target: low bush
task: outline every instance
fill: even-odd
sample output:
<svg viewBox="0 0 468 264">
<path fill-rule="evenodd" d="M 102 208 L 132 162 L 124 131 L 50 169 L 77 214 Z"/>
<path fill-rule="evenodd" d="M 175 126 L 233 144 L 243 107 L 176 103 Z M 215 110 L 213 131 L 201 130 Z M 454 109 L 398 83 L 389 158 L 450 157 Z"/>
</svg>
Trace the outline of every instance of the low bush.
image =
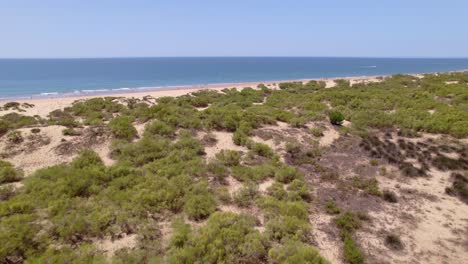
<svg viewBox="0 0 468 264">
<path fill-rule="evenodd" d="M 351 212 L 345 212 L 344 214 L 336 218 L 335 222 L 340 230 L 342 238 L 344 243 L 343 250 L 343 256 L 345 260 L 349 263 L 354 264 L 360 264 L 364 262 L 364 255 L 363 253 L 357 244 L 353 239 L 352 236 L 355 231 L 361 227 L 361 220 L 367 218 L 367 216 L 353 213 Z"/>
<path fill-rule="evenodd" d="M 7 138 L 8 142 L 15 144 L 18 144 L 24 141 L 24 139 L 20 131 L 13 131 L 9 133 L 8 132 Z"/>
<path fill-rule="evenodd" d="M 344 239 L 343 255 L 346 262 L 353 264 L 359 264 L 364 263 L 364 254 L 356 243 L 352 238 L 350 234 L 346 234 L 345 233 L 343 241 Z"/>
<path fill-rule="evenodd" d="M 13 165 L 9 162 L 0 160 L 0 184 L 14 182 L 18 181 L 22 179 L 23 175 L 22 171 L 15 169 Z"/>
<path fill-rule="evenodd" d="M 187 196 L 184 208 L 184 210 L 187 214 L 189 218 L 195 220 L 199 220 L 203 219 L 207 217 L 215 211 L 216 207 L 216 203 L 214 198 L 207 188 L 208 184 L 204 182 L 197 184 L 193 186 L 191 191 Z"/>
<path fill-rule="evenodd" d="M 342 211 L 341 210 L 333 201 L 328 201 L 325 203 L 326 211 L 327 213 L 332 215 L 336 214 L 338 214 Z"/>
<path fill-rule="evenodd" d="M 463 201 L 468 204 L 468 179 L 467 174 L 463 175 L 460 173 L 452 173 L 451 176 L 452 182 L 452 186 L 446 188 L 446 193 L 457 196 Z"/>
<path fill-rule="evenodd" d="M 394 250 L 398 251 L 403 249 L 404 247 L 404 246 L 399 236 L 395 234 L 390 234 L 386 235 L 384 242 L 385 245 L 392 250 Z"/>
<path fill-rule="evenodd" d="M 333 111 L 329 113 L 329 119 L 331 123 L 331 124 L 335 125 L 339 125 L 338 126 L 342 124 L 344 120 L 345 119 L 343 114 L 341 112 L 335 111 Z"/>
<path fill-rule="evenodd" d="M 369 194 L 376 196 L 381 196 L 382 192 L 380 191 L 378 186 L 378 182 L 375 178 L 371 179 L 365 179 L 361 177 L 357 176 L 356 176 L 352 178 L 352 185 L 357 188 L 362 190 Z"/>
<path fill-rule="evenodd" d="M 398 198 L 396 194 L 395 193 L 395 192 L 388 190 L 384 190 L 382 194 L 383 194 L 383 199 L 386 201 L 390 203 L 396 203 L 398 202 Z"/>
<path fill-rule="evenodd" d="M 15 195 L 15 191 L 13 186 L 9 185 L 7 186 L 0 186 L 0 201 L 4 201 L 8 200 Z"/>
<path fill-rule="evenodd" d="M 175 134 L 175 129 L 164 122 L 157 120 L 156 120 L 145 126 L 145 129 L 144 136 L 148 136 L 157 135 L 165 137 L 173 137 Z"/>
<path fill-rule="evenodd" d="M 62 129 L 62 134 L 65 136 L 77 136 L 81 135 L 81 132 L 72 128 L 67 128 L 63 130 Z"/>
<path fill-rule="evenodd" d="M 259 195 L 258 187 L 255 185 L 250 184 L 248 185 L 243 187 L 238 190 L 234 195 L 233 199 L 235 204 L 240 207 L 247 207 L 251 205 Z"/>
<path fill-rule="evenodd" d="M 221 187 L 217 187 L 214 191 L 216 197 L 223 203 L 228 204 L 232 202 L 232 198 L 228 188 L 223 186 L 219 186 Z"/>
<path fill-rule="evenodd" d="M 274 152 L 268 145 L 261 143 L 254 143 L 251 148 L 253 152 L 260 156 L 266 157 L 269 158 L 273 157 L 274 153 Z"/>
<path fill-rule="evenodd" d="M 290 166 L 285 166 L 283 167 L 278 169 L 275 173 L 275 179 L 280 182 L 287 184 L 291 182 L 295 179 L 302 179 L 303 177 L 302 173 L 299 172 L 296 167 Z"/>
<path fill-rule="evenodd" d="M 228 212 L 216 212 L 208 219 L 207 223 L 198 229 L 197 232 L 185 232 L 185 237 L 177 241 L 184 241 L 171 247 L 169 251 L 168 263 L 259 263 L 264 262 L 267 258 L 268 242 L 258 231 L 254 229 L 255 221 L 249 217 Z M 179 232 L 174 233 L 179 234 Z"/>
<path fill-rule="evenodd" d="M 131 140 L 137 136 L 137 131 L 133 125 L 132 126 L 133 119 L 132 117 L 126 116 L 120 116 L 111 120 L 108 125 L 111 131 L 116 138 L 121 139 Z"/>
<path fill-rule="evenodd" d="M 284 200 L 287 198 L 288 194 L 288 193 L 285 189 L 283 184 L 278 182 L 274 182 L 271 186 L 267 188 L 267 194 L 279 200 Z"/>
<path fill-rule="evenodd" d="M 239 165 L 241 154 L 237 151 L 231 150 L 227 150 L 223 149 L 215 155 L 218 161 L 219 160 L 223 165 L 228 166 L 234 166 Z"/>
<path fill-rule="evenodd" d="M 7 133 L 7 132 L 9 128 L 9 124 L 5 121 L 0 119 L 0 137 Z"/>
<path fill-rule="evenodd" d="M 321 137 L 325 134 L 323 134 L 323 129 L 318 127 L 313 127 L 315 128 L 312 128 L 309 130 L 312 135 L 316 137 Z"/>
<path fill-rule="evenodd" d="M 311 194 L 305 182 L 301 180 L 297 179 L 294 179 L 288 186 L 287 188 L 288 192 L 288 199 L 294 201 L 298 201 L 302 200 L 306 201 L 310 201 L 312 198 Z"/>
<path fill-rule="evenodd" d="M 297 241 L 289 240 L 281 245 L 275 247 L 270 250 L 268 254 L 270 262 L 276 264 L 294 264 L 298 263 L 319 264 L 326 264 L 330 263 L 327 260 L 320 256 L 319 252 L 313 247 L 307 244 Z"/>
<path fill-rule="evenodd" d="M 290 239 L 305 242 L 307 242 L 310 232 L 310 224 L 306 221 L 297 217 L 293 216 L 289 216 L 278 216 L 271 219 L 266 223 L 266 232 L 267 236 L 271 239 L 279 242 Z"/>
</svg>

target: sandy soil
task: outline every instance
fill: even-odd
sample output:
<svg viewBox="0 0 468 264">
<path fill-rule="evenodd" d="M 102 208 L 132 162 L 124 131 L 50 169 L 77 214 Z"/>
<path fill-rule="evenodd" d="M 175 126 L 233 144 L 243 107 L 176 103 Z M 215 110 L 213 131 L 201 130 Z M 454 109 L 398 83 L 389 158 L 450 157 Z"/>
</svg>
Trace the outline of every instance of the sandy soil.
<svg viewBox="0 0 468 264">
<path fill-rule="evenodd" d="M 130 249 L 135 247 L 136 246 L 137 238 L 136 240 L 137 236 L 136 234 L 132 234 L 130 235 L 126 235 L 119 239 L 113 240 L 109 238 L 103 239 L 96 242 L 95 243 L 96 247 L 101 250 L 105 252 L 105 254 L 109 257 L 114 256 L 115 252 L 121 249 L 128 248 Z"/>
<path fill-rule="evenodd" d="M 138 92 L 103 94 L 98 94 L 77 96 L 73 96 L 42 98 L 37 98 L 16 100 L 12 99 L 8 100 L 0 101 L 0 106 L 9 101 L 13 101 L 21 103 L 26 103 L 33 104 L 35 107 L 23 109 L 26 111 L 20 113 L 24 115 L 47 117 L 50 112 L 57 109 L 63 109 L 69 106 L 76 100 L 83 100 L 91 98 L 111 96 L 116 97 L 125 97 L 130 98 L 132 97 L 141 99 L 146 96 L 150 96 L 154 98 L 169 96 L 179 96 L 188 94 L 194 92 L 207 89 L 220 91 L 228 87 L 231 88 L 241 89 L 245 87 L 252 87 L 256 88 L 259 84 L 263 84 L 272 89 L 278 89 L 278 82 L 297 81 L 307 82 L 312 80 L 321 81 L 325 81 L 327 88 L 335 87 L 335 79 L 344 79 L 349 80 L 351 84 L 362 83 L 378 82 L 380 81 L 377 76 L 369 76 L 367 77 L 348 77 L 338 78 L 316 79 L 289 80 L 279 81 L 255 82 L 238 83 L 218 85 L 205 85 L 189 87 L 184 87 L 169 89 L 162 89 Z M 0 116 L 17 110 L 12 110 L 0 111 Z"/>
<path fill-rule="evenodd" d="M 233 133 L 226 132 L 222 131 L 213 131 L 212 134 L 214 135 L 217 140 L 216 144 L 212 146 L 209 146 L 205 147 L 206 158 L 209 159 L 213 159 L 217 153 L 224 149 L 230 150 L 234 150 L 238 151 L 247 152 L 248 150 L 246 147 L 235 145 L 232 139 L 232 137 Z M 203 137 L 205 135 L 199 135 L 199 137 Z"/>
<path fill-rule="evenodd" d="M 0 138 L 0 152 L 10 151 L 13 149 L 18 149 L 19 154 L 8 157 L 5 159 L 24 171 L 26 176 L 38 169 L 56 165 L 65 162 L 69 162 L 73 158 L 72 156 L 58 155 L 55 153 L 55 149 L 61 142 L 61 138 L 67 138 L 62 135 L 62 130 L 66 127 L 58 126 L 50 126 L 46 127 L 40 127 L 41 131 L 39 134 L 49 139 L 51 143 L 35 148 L 31 148 L 29 149 L 26 147 L 27 139 L 23 143 L 14 145 L 13 147 L 8 144 L 6 137 Z M 24 138 L 26 138 L 31 135 L 30 128 L 18 129 Z"/>
<path fill-rule="evenodd" d="M 66 162 L 70 162 L 78 153 L 79 149 L 72 151 L 66 155 L 59 155 L 56 149 L 66 142 L 76 142 L 74 141 L 80 137 L 64 136 L 61 131 L 66 127 L 53 125 L 54 126 L 38 127 L 41 131 L 31 139 L 32 134 L 31 131 L 32 128 L 22 128 L 17 130 L 21 132 L 24 139 L 24 142 L 13 144 L 8 142 L 6 137 L 0 138 L 0 153 L 6 153 L 7 155 L 6 160 L 12 163 L 18 168 L 23 170 L 26 177 L 38 169 L 45 168 Z M 110 151 L 110 139 L 101 143 L 93 145 L 90 148 L 98 153 L 103 161 L 105 165 L 112 165 L 116 162 L 109 157 Z M 47 143 L 37 143 L 37 138 L 39 137 L 44 140 L 47 140 Z"/>
</svg>

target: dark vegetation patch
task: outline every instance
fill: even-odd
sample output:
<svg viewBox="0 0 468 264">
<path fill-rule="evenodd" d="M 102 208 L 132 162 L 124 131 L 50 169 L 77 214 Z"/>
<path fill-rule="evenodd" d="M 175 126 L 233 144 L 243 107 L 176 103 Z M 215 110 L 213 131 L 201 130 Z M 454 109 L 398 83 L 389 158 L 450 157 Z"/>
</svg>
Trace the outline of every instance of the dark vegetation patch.
<svg viewBox="0 0 468 264">
<path fill-rule="evenodd" d="M 431 166 L 443 171 L 450 170 L 466 170 L 468 167 L 468 160 L 466 156 L 466 147 L 462 145 L 458 146 L 449 147 L 443 143 L 441 144 L 431 140 L 424 142 L 420 141 L 416 143 L 399 138 L 396 144 L 387 138 L 382 140 L 376 136 L 370 135 L 364 137 L 359 145 L 370 154 L 374 158 L 381 158 L 399 167 L 403 174 L 409 177 L 417 177 L 426 176 Z M 443 152 L 457 154 L 459 158 L 452 158 Z M 418 162 L 408 162 L 407 159 L 412 159 Z"/>
<path fill-rule="evenodd" d="M 464 175 L 460 173 L 452 173 L 451 176 L 452 185 L 451 187 L 447 187 L 445 191 L 446 191 L 447 194 L 456 196 L 466 203 L 468 203 L 468 177 L 466 173 Z"/>
<path fill-rule="evenodd" d="M 404 246 L 399 236 L 395 234 L 389 234 L 385 236 L 384 244 L 389 248 L 389 249 L 397 251 L 400 251 L 404 249 Z"/>
<path fill-rule="evenodd" d="M 25 109 L 26 109 L 34 107 L 34 104 L 26 103 L 12 102 L 8 102 L 4 104 L 3 107 L 0 107 L 0 111 L 14 110 L 20 112 L 25 112 L 24 108 Z"/>
<path fill-rule="evenodd" d="M 40 124 L 44 124 L 46 121 L 41 118 L 37 116 L 33 117 L 29 116 L 25 116 L 17 113 L 10 113 L 0 117 L 0 137 L 6 134 L 8 131 L 24 127 L 29 127 Z"/>
<path fill-rule="evenodd" d="M 14 167 L 11 163 L 6 161 L 0 160 L 0 184 L 9 183 L 19 181 L 22 179 L 23 175 L 22 171 L 19 170 Z"/>
<path fill-rule="evenodd" d="M 89 127 L 80 130 L 76 130 L 77 134 L 79 134 L 79 137 L 75 137 L 69 140 L 64 141 L 57 146 L 54 150 L 58 155 L 73 155 L 81 150 L 90 148 L 97 145 L 101 144 L 108 140 L 110 136 L 110 130 L 105 126 L 92 126 L 94 127 Z"/>
</svg>

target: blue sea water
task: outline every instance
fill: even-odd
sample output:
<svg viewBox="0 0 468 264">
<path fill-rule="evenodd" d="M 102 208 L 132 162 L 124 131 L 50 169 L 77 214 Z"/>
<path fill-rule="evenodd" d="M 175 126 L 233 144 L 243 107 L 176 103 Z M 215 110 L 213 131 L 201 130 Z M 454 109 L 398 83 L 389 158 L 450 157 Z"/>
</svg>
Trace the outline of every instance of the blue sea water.
<svg viewBox="0 0 468 264">
<path fill-rule="evenodd" d="M 190 58 L 120 58 L 86 59 L 0 59 L 0 98 L 21 97 L 37 97 L 54 95 L 92 93 L 132 90 L 133 89 L 155 89 L 164 87 L 214 84 L 259 81 L 269 81 L 334 77 L 384 75 L 402 73 L 419 73 L 461 70 L 468 69 L 468 59 L 424 59 L 390 58 L 331 58 L 309 57 L 210 57 L 200 58 L 192 57 Z"/>
</svg>

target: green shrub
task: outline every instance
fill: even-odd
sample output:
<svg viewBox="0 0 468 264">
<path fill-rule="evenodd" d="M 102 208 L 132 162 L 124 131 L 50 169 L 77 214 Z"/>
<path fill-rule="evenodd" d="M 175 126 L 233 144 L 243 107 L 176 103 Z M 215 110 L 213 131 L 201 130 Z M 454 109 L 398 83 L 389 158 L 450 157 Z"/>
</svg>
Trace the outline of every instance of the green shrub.
<svg viewBox="0 0 468 264">
<path fill-rule="evenodd" d="M 0 137 L 7 133 L 7 132 L 9 128 L 9 124 L 5 121 L 0 119 Z"/>
<path fill-rule="evenodd" d="M 137 131 L 133 125 L 132 126 L 133 119 L 132 117 L 126 116 L 120 116 L 111 120 L 108 125 L 111 130 L 111 131 L 116 138 L 130 140 L 136 137 L 137 135 Z"/>
<path fill-rule="evenodd" d="M 330 121 L 333 125 L 341 125 L 345 119 L 343 114 L 341 112 L 335 111 L 333 111 L 329 113 L 329 117 Z"/>
<path fill-rule="evenodd" d="M 15 190 L 13 186 L 9 185 L 5 186 L 0 186 L 0 201 L 4 201 L 8 200 L 15 195 Z"/>
<path fill-rule="evenodd" d="M 7 134 L 7 138 L 9 142 L 14 144 L 18 144 L 24 141 L 24 139 L 21 133 L 21 131 L 13 131 Z"/>
<path fill-rule="evenodd" d="M 309 201 L 313 198 L 312 197 L 306 184 L 304 181 L 298 179 L 294 179 L 289 185 L 287 188 L 288 192 L 289 190 L 288 197 L 289 200 L 298 201 L 300 200 Z"/>
<path fill-rule="evenodd" d="M 2 127 L 3 130 L 6 126 L 7 127 L 11 129 L 16 129 L 35 125 L 39 123 L 39 120 L 34 117 L 21 115 L 16 113 L 9 113 L 0 117 L 0 120 L 4 120 L 2 121 L 4 122 L 0 123 L 0 128 Z"/>
<path fill-rule="evenodd" d="M 327 201 L 325 205 L 326 207 L 326 212 L 329 214 L 338 214 L 342 211 L 341 210 L 333 201 Z"/>
<path fill-rule="evenodd" d="M 323 129 L 318 127 L 313 127 L 315 128 L 311 128 L 310 131 L 311 134 L 316 137 L 321 137 L 325 134 L 323 134 Z"/>
<path fill-rule="evenodd" d="M 295 117 L 290 120 L 290 124 L 294 127 L 296 128 L 300 128 L 305 127 L 305 125 L 307 121 L 304 117 Z"/>
<path fill-rule="evenodd" d="M 280 182 L 287 184 L 294 180 L 295 179 L 302 179 L 303 176 L 295 167 L 291 166 L 284 166 L 284 167 L 277 170 L 275 174 L 275 179 Z"/>
<path fill-rule="evenodd" d="M 291 154 L 296 154 L 301 152 L 302 146 L 299 142 L 300 141 L 294 140 L 290 140 L 286 142 L 285 147 L 286 151 Z"/>
<path fill-rule="evenodd" d="M 353 233 L 353 232 L 361 227 L 361 222 L 358 216 L 355 214 L 351 212 L 345 212 L 344 214 L 335 219 L 335 221 L 339 228 L 344 232 L 349 233 Z"/>
<path fill-rule="evenodd" d="M 64 126 L 70 128 L 76 127 L 80 124 L 75 120 L 75 118 L 71 113 L 63 111 L 58 109 L 53 111 L 49 113 L 48 118 L 49 116 L 49 123 L 55 125 L 59 125 Z"/>
<path fill-rule="evenodd" d="M 239 165 L 241 155 L 238 151 L 230 150 L 225 150 L 223 149 L 215 155 L 218 161 L 219 160 L 223 165 L 228 166 L 234 166 Z"/>
<path fill-rule="evenodd" d="M 101 159 L 97 153 L 91 150 L 84 150 L 80 152 L 80 154 L 72 161 L 71 165 L 76 168 L 81 169 L 94 166 L 103 166 L 103 163 Z"/>
<path fill-rule="evenodd" d="M 274 151 L 267 145 L 262 143 L 254 143 L 252 147 L 251 148 L 253 152 L 260 156 L 261 156 L 269 158 L 273 156 L 274 155 Z"/>
<path fill-rule="evenodd" d="M 388 202 L 393 203 L 397 203 L 398 201 L 397 195 L 392 191 L 388 190 L 384 190 L 383 193 L 383 199 Z"/>
<path fill-rule="evenodd" d="M 67 128 L 63 130 L 62 129 L 62 134 L 66 136 L 77 136 L 81 135 L 81 132 L 72 128 Z"/>
<path fill-rule="evenodd" d="M 345 261 L 352 264 L 360 264 L 364 262 L 364 255 L 361 250 L 356 243 L 351 237 L 351 235 L 347 234 L 345 234 L 344 239 L 344 251 L 343 253 Z"/>
<path fill-rule="evenodd" d="M 280 264 L 294 264 L 298 263 L 319 264 L 328 264 L 329 262 L 320 256 L 319 252 L 313 247 L 304 243 L 297 241 L 289 240 L 282 245 L 277 246 L 271 249 L 268 254 L 271 263 Z"/>
<path fill-rule="evenodd" d="M 291 239 L 306 242 L 308 238 L 310 231 L 310 226 L 308 222 L 302 219 L 300 219 L 294 216 L 285 216 L 281 216 L 275 217 L 269 220 L 266 224 L 266 233 L 271 240 L 281 241 L 285 239 Z"/>
<path fill-rule="evenodd" d="M 0 160 L 0 184 L 18 181 L 22 179 L 23 175 L 24 174 L 20 171 L 15 169 L 13 165 L 9 162 Z"/>
<path fill-rule="evenodd" d="M 382 193 L 379 189 L 378 185 L 378 181 L 375 178 L 367 180 L 362 178 L 358 176 L 356 176 L 352 178 L 352 185 L 355 187 L 365 191 L 367 193 L 372 194 L 370 195 L 380 196 L 383 194 Z"/>
<path fill-rule="evenodd" d="M 236 214 L 227 212 L 215 212 L 208 220 L 206 224 L 198 229 L 197 232 L 187 235 L 186 242 L 179 246 L 172 246 L 169 251 L 168 263 L 256 263 L 263 262 L 267 256 L 268 243 L 254 227 L 254 220 L 246 216 Z"/>
<path fill-rule="evenodd" d="M 203 219 L 207 217 L 215 211 L 216 207 L 216 203 L 214 198 L 207 188 L 207 183 L 199 183 L 193 186 L 193 188 L 187 196 L 184 208 L 184 210 L 187 214 L 189 218 L 195 220 L 199 220 Z"/>
<path fill-rule="evenodd" d="M 36 239 L 38 233 L 41 229 L 38 224 L 32 223 L 35 219 L 32 215 L 24 214 L 17 214 L 12 216 L 0 218 L 0 227 L 2 231 L 0 234 L 0 245 L 2 245 L 0 251 L 0 263 L 9 263 L 11 258 L 18 259 L 23 259 L 33 254 L 37 251 L 39 251 L 45 246 L 42 241 Z"/>
<path fill-rule="evenodd" d="M 145 126 L 145 129 L 144 136 L 157 135 L 165 137 L 173 137 L 175 134 L 175 129 L 164 122 L 157 120 Z"/>
<path fill-rule="evenodd" d="M 86 243 L 78 246 L 77 248 L 71 247 L 67 245 L 56 248 L 50 248 L 41 255 L 36 257 L 32 257 L 27 263 L 68 263 L 72 264 L 89 263 L 106 263 L 106 256 L 95 247 L 94 245 Z"/>
<path fill-rule="evenodd" d="M 251 205 L 259 195 L 258 188 L 257 186 L 253 185 L 248 185 L 244 187 L 243 187 L 236 192 L 233 197 L 235 204 L 239 206 L 240 207 L 247 207 Z"/>
<path fill-rule="evenodd" d="M 279 200 L 283 200 L 287 198 L 288 192 L 284 189 L 284 185 L 283 184 L 278 182 L 274 182 L 267 190 L 268 195 L 269 195 Z"/>
<path fill-rule="evenodd" d="M 217 198 L 222 202 L 228 204 L 232 202 L 232 198 L 230 193 L 227 187 L 222 186 L 217 188 L 214 191 Z"/>
</svg>

